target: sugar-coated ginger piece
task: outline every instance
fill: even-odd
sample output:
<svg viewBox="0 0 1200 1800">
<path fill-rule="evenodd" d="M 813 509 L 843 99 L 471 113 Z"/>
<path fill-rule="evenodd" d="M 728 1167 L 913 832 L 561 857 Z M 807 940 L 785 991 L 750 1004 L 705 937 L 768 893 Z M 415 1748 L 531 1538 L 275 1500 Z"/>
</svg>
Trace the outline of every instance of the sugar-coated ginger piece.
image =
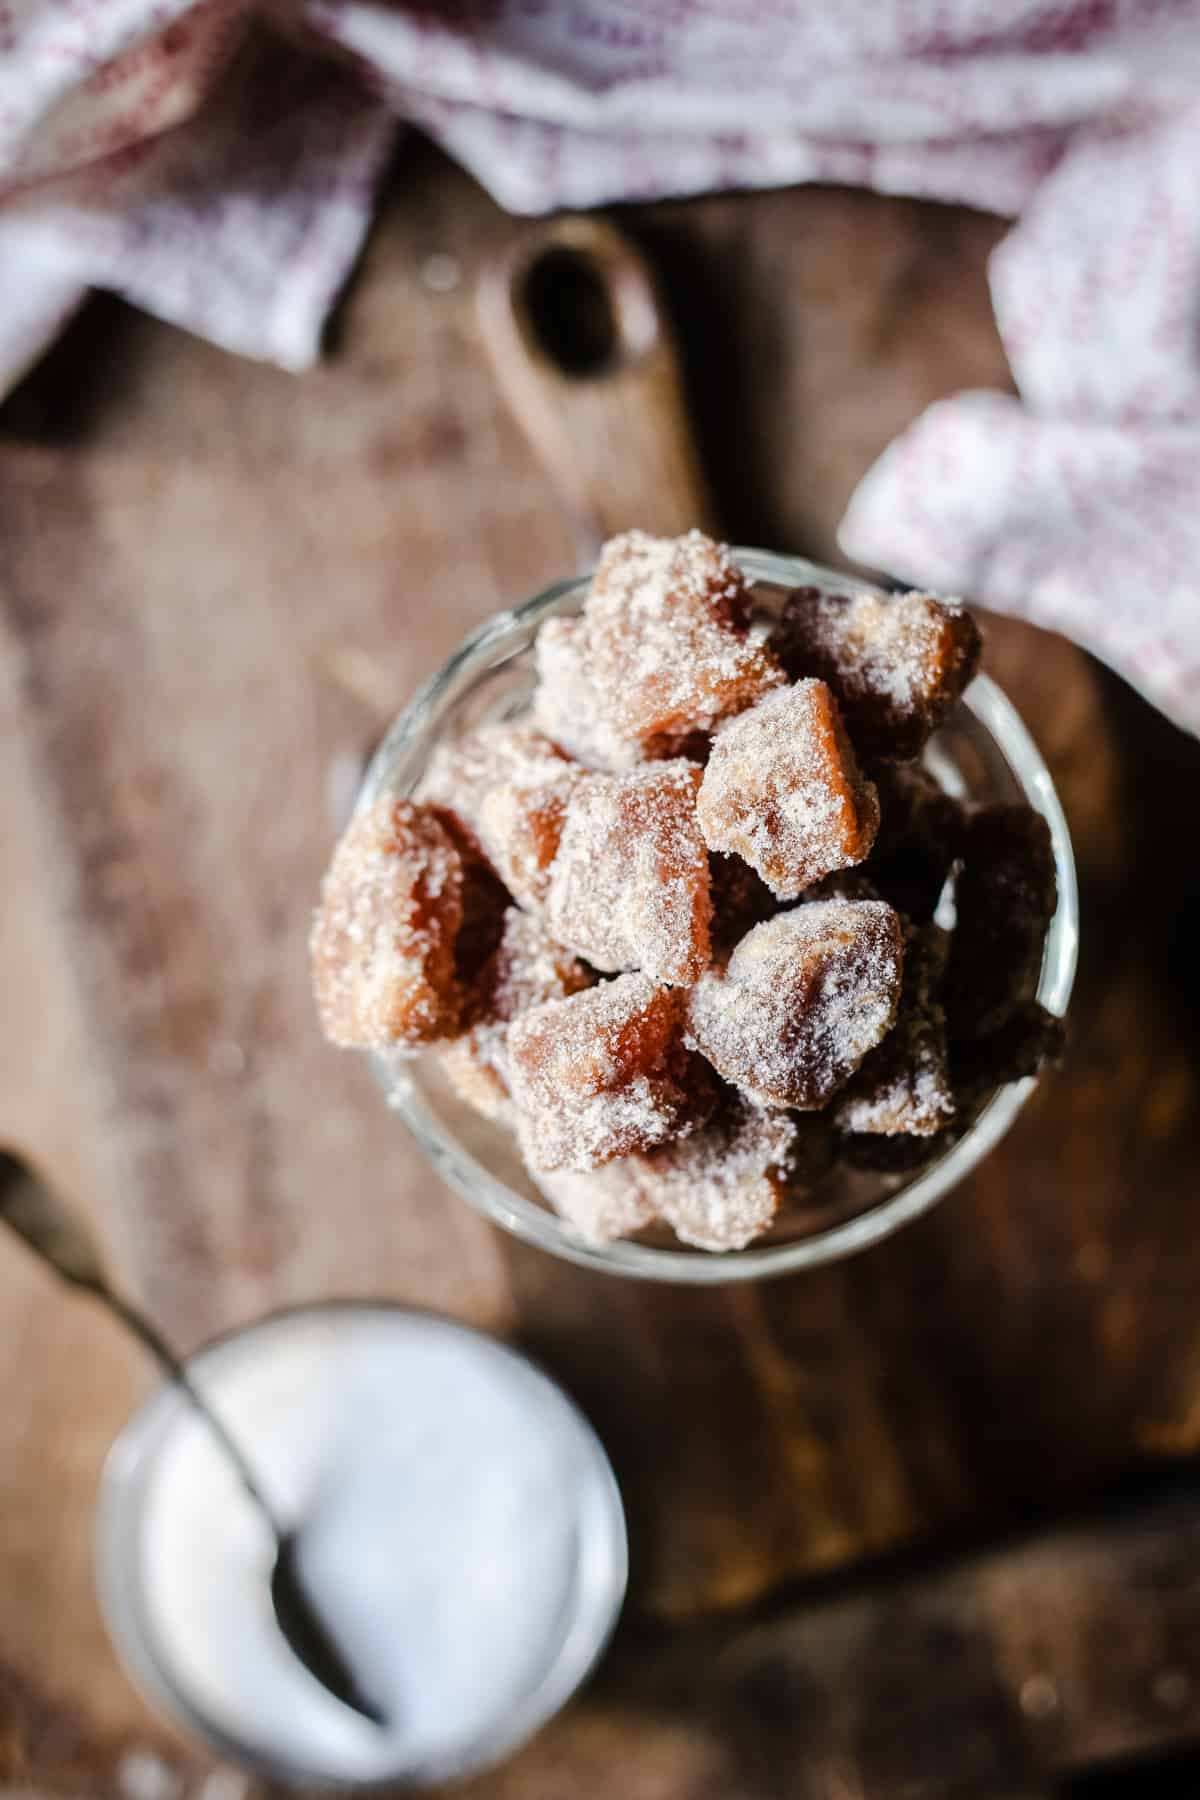
<svg viewBox="0 0 1200 1800">
<path fill-rule="evenodd" d="M 838 1155 L 848 1166 L 865 1172 L 891 1174 L 914 1173 L 948 1150 L 968 1126 L 980 1103 L 1000 1086 L 1038 1074 L 1061 1059 L 1066 1035 L 1063 1021 L 1036 1003 L 1024 1003 L 989 1037 L 951 1046 L 950 1069 L 956 1111 L 954 1119 L 933 1137 L 885 1136 L 848 1131 L 838 1139 Z"/>
<path fill-rule="evenodd" d="M 681 1043 L 683 991 L 658 986 L 644 974 L 630 973 L 565 999 L 549 1001 L 524 1013 L 509 1028 L 508 1045 L 511 1088 L 518 1109 L 520 1138 L 529 1166 L 536 1171 L 592 1168 L 635 1151 L 647 1149 L 693 1128 L 711 1106 L 712 1096 Z"/>
<path fill-rule="evenodd" d="M 753 929 L 735 949 L 725 970 L 709 971 L 689 994 L 685 1041 L 703 1054 L 726 1080 L 762 1105 L 812 1110 L 824 1106 L 892 1027 L 899 999 L 903 959 L 900 918 L 885 903 L 828 901 L 798 906 Z"/>
<path fill-rule="evenodd" d="M 838 697 L 848 729 L 858 751 L 867 760 L 906 760 L 915 757 L 934 730 L 942 723 L 976 672 L 981 652 L 981 638 L 971 614 L 959 603 L 916 592 L 885 596 L 860 591 L 842 595 L 806 586 L 789 595 L 773 645 L 792 677 L 816 676 L 826 681 Z"/>
<path fill-rule="evenodd" d="M 953 934 L 945 991 L 946 1016 L 951 1039 L 971 1040 L 992 1035 L 1031 997 L 1041 963 L 1045 933 L 1056 906 L 1056 874 L 1049 828 L 1044 818 L 1030 807 L 1019 803 L 982 806 L 972 811 L 963 822 L 960 841 L 963 864 L 955 884 L 956 927 Z"/>
<path fill-rule="evenodd" d="M 462 1097 L 492 1119 L 507 1119 L 511 1113 L 508 1053 L 508 1027 L 522 1013 L 549 1000 L 565 998 L 592 985 L 595 977 L 578 959 L 553 940 L 539 918 L 512 906 L 505 912 L 499 945 L 477 976 L 469 1002 L 469 1028 L 440 1051 L 443 1069 Z"/>
<path fill-rule="evenodd" d="M 682 755 L 703 763 L 708 753 L 708 739 L 703 731 L 658 734 L 641 740 L 621 737 L 614 728 L 593 678 L 587 649 L 585 621 L 580 618 L 557 617 L 546 621 L 539 630 L 535 647 L 538 677 L 532 709 L 535 722 L 554 743 L 584 766 L 600 772 L 621 773 L 646 762 L 668 760 Z"/>
<path fill-rule="evenodd" d="M 500 721 L 482 726 L 436 748 L 416 790 L 417 799 L 440 808 L 467 848 L 484 858 L 503 876 L 490 849 L 480 819 L 487 798 L 499 787 L 510 785 L 527 792 L 569 781 L 577 765 L 543 733 L 527 722 Z"/>
<path fill-rule="evenodd" d="M 732 1095 L 704 1129 L 641 1158 L 643 1187 L 653 1201 L 656 1213 L 671 1225 L 680 1241 L 714 1252 L 740 1250 L 769 1229 L 793 1180 L 793 1167 L 800 1131 L 799 1123 L 785 1112 L 766 1109 Z"/>
<path fill-rule="evenodd" d="M 709 855 L 710 888 L 712 909 L 711 934 L 714 952 L 728 952 L 754 926 L 775 915 L 780 909 L 779 902 L 755 871 L 740 857 L 714 852 Z"/>
<path fill-rule="evenodd" d="M 527 785 L 514 781 L 493 786 L 481 799 L 477 816 L 477 831 L 492 865 L 515 900 L 523 906 L 537 907 L 544 903 L 549 892 L 552 865 L 558 852 L 572 789 L 581 772 L 571 764 L 564 778 Z"/>
<path fill-rule="evenodd" d="M 918 922 L 932 918 L 959 849 L 960 834 L 965 813 L 964 802 L 943 791 L 931 774 L 919 764 L 878 766 L 874 772 L 881 812 L 880 828 L 870 862 L 870 872 L 882 895 L 905 916 Z"/>
<path fill-rule="evenodd" d="M 664 735 L 711 729 L 721 719 L 748 706 L 784 678 L 773 655 L 748 627 L 748 585 L 727 549 L 695 530 L 678 539 L 661 539 L 636 530 L 610 540 L 601 554 L 584 612 L 588 658 L 605 719 L 620 738 L 646 744 Z"/>
<path fill-rule="evenodd" d="M 1045 1067 L 1060 1062 L 1067 1040 L 1064 1021 L 1033 1001 L 1021 1003 L 999 1028 L 984 1038 L 956 1043 L 951 1059 L 951 1073 L 960 1105 L 967 1108 L 999 1086 L 1040 1074 Z"/>
<path fill-rule="evenodd" d="M 947 1061 L 944 1012 L 939 997 L 948 948 L 948 935 L 933 925 L 906 932 L 903 984 L 896 1022 L 885 1038 L 867 1057 L 835 1100 L 835 1123 L 847 1133 L 932 1137 L 947 1127 L 955 1117 L 956 1108 Z"/>
<path fill-rule="evenodd" d="M 702 774 L 696 765 L 683 759 L 645 767 L 622 775 L 582 775 L 572 786 L 545 902 L 547 924 L 554 935 L 604 972 L 639 969 L 656 980 L 676 984 L 694 982 L 709 962 L 711 909 L 707 853 L 696 817 L 696 797 Z"/>
<path fill-rule="evenodd" d="M 354 816 L 338 844 L 326 875 L 309 943 L 314 989 L 323 1030 L 332 1042 L 342 1047 L 415 1049 L 450 1035 L 458 1024 L 461 999 L 455 964 L 455 944 L 463 914 L 463 862 L 448 830 L 431 808 L 388 797 Z"/>
<path fill-rule="evenodd" d="M 565 1169 L 535 1175 L 539 1187 L 554 1208 L 587 1243 L 603 1244 L 634 1235 L 656 1221 L 656 1204 L 646 1177 L 646 1161 L 634 1154 L 585 1171 Z"/>
<path fill-rule="evenodd" d="M 828 873 L 862 862 L 872 848 L 880 819 L 875 787 L 862 776 L 831 690 L 820 680 L 807 680 L 771 693 L 717 731 L 701 788 L 696 811 L 709 848 L 742 856 L 780 899 L 793 899 Z"/>
<path fill-rule="evenodd" d="M 619 772 L 633 768 L 644 759 L 643 749 L 635 740 L 621 737 L 612 727 L 592 675 L 583 619 L 558 616 L 545 621 L 538 631 L 535 647 L 538 682 L 533 701 L 533 718 L 548 738 L 583 764 L 600 771 Z"/>
</svg>

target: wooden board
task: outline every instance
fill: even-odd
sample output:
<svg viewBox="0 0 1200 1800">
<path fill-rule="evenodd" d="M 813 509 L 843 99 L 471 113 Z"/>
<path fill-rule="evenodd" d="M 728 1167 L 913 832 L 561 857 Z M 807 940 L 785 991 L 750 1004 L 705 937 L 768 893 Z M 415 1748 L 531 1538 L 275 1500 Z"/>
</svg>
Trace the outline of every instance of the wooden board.
<svg viewBox="0 0 1200 1800">
<path fill-rule="evenodd" d="M 1194 838 L 1162 857 L 1200 770 L 1200 750 L 1060 640 L 996 621 L 988 656 L 1045 749 L 1076 835 L 1085 923 L 1072 1058 L 984 1169 L 928 1219 L 865 1256 L 818 1275 L 737 1294 L 646 1288 L 565 1267 L 503 1239 L 440 1186 L 379 1101 L 363 1068 L 319 1043 L 307 990 L 303 938 L 332 830 L 328 805 L 395 708 L 473 623 L 573 564 L 572 534 L 486 373 L 472 306 L 475 272 L 514 229 L 475 188 L 426 151 L 408 151 L 323 365 L 302 380 L 250 365 L 102 301 L 0 415 L 0 833 L 7 875 L 0 898 L 0 1142 L 21 1150 L 92 1215 L 121 1274 L 185 1345 L 278 1304 L 330 1294 L 383 1294 L 442 1307 L 528 1344 L 573 1386 L 609 1441 L 630 1505 L 636 1607 L 675 1619 L 745 1602 L 789 1578 L 1044 1507 L 1147 1457 L 1190 1453 L 1200 1437 L 1200 1323 L 1196 1320 L 1197 974 L 1191 939 L 1200 857 Z M 736 537 L 828 556 L 845 497 L 883 443 L 938 393 L 1007 381 L 983 280 L 996 222 L 935 207 L 818 190 L 636 210 L 623 219 L 656 258 L 682 333 L 689 390 L 721 513 Z M 105 1648 L 90 1589 L 88 1528 L 100 1456 L 147 1378 L 109 1333 L 0 1245 L 0 1292 L 18 1351 L 0 1424 L 0 1696 L 10 1669 L 14 1718 L 74 1719 L 82 1741 L 127 1747 L 150 1728 Z"/>
</svg>

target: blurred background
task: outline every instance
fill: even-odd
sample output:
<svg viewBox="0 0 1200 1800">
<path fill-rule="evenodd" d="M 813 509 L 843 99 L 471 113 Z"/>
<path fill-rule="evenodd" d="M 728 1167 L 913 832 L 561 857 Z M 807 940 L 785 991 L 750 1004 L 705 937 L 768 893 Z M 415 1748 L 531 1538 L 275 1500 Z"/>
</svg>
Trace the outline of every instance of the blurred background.
<svg viewBox="0 0 1200 1800">
<path fill-rule="evenodd" d="M 80 7 L 22 0 L 0 10 L 0 885 L 0 1144 L 87 1217 L 117 1278 L 184 1350 L 288 1303 L 372 1295 L 439 1308 L 532 1350 L 581 1402 L 611 1453 L 630 1514 L 631 1601 L 595 1682 L 522 1753 L 462 1794 L 834 1800 L 1194 1795 L 1200 1782 L 1200 1352 L 1198 1190 L 1200 619 L 1197 615 L 1200 15 L 1189 5 L 884 6 L 835 22 L 820 9 L 317 5 L 252 26 L 229 4 Z M 582 565 L 607 530 L 682 530 L 698 510 L 728 538 L 964 592 L 985 606 L 986 660 L 1038 739 L 1067 812 L 1079 866 L 1083 931 L 1069 1055 L 995 1154 L 941 1207 L 898 1237 L 832 1269 L 739 1292 L 650 1288 L 557 1263 L 500 1235 L 441 1186 L 358 1066 L 320 1043 L 303 949 L 320 874 L 366 759 L 396 711 L 474 625 Z M 92 1592 L 92 1513 L 104 1452 L 154 1380 L 136 1349 L 5 1239 L 0 1280 L 8 1348 L 0 1428 L 0 1785 L 41 1800 L 234 1800 L 271 1791 L 152 1717 L 115 1661 Z"/>
</svg>

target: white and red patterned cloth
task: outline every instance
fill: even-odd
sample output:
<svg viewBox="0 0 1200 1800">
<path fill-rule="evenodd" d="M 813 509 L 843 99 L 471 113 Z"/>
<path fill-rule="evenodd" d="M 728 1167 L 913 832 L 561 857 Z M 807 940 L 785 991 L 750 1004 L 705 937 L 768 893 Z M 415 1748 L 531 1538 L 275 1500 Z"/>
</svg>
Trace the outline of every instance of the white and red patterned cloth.
<svg viewBox="0 0 1200 1800">
<path fill-rule="evenodd" d="M 322 322 L 360 243 L 397 117 L 420 123 L 514 212 L 816 179 L 973 204 L 1016 219 L 991 261 L 992 299 L 1021 397 L 966 392 L 932 406 L 884 454 L 854 495 L 840 534 L 848 554 L 914 582 L 956 590 L 1066 632 L 1107 659 L 1181 724 L 1200 729 L 1200 0 L 653 0 L 270 0 L 252 16 L 244 0 L 0 0 L 0 393 L 17 381 L 92 285 L 107 288 L 228 348 L 300 369 L 317 355 Z"/>
</svg>

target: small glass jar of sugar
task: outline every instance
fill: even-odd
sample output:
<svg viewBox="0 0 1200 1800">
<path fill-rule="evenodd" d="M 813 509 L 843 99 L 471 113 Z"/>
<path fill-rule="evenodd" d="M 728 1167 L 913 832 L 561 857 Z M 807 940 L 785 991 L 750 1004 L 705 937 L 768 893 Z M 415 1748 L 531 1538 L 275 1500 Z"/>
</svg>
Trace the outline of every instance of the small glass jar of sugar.
<svg viewBox="0 0 1200 1800">
<path fill-rule="evenodd" d="M 275 1544 L 207 1430 L 177 1390 L 164 1387 L 131 1421 L 111 1452 L 102 1484 L 98 1521 L 98 1578 L 104 1613 L 123 1660 L 149 1700 L 226 1756 L 279 1779 L 353 1786 L 393 1781 L 432 1784 L 476 1771 L 511 1752 L 561 1707 L 590 1669 L 615 1623 L 626 1585 L 626 1537 L 620 1498 L 604 1450 L 577 1408 L 548 1377 L 512 1350 L 446 1318 L 384 1304 L 336 1304 L 283 1313 L 204 1348 L 188 1365 L 193 1381 L 247 1450 L 278 1515 L 298 1528 L 300 1575 L 349 1664 L 388 1722 L 378 1727 L 342 1704 L 297 1660 L 277 1625 L 268 1591 Z"/>
</svg>

